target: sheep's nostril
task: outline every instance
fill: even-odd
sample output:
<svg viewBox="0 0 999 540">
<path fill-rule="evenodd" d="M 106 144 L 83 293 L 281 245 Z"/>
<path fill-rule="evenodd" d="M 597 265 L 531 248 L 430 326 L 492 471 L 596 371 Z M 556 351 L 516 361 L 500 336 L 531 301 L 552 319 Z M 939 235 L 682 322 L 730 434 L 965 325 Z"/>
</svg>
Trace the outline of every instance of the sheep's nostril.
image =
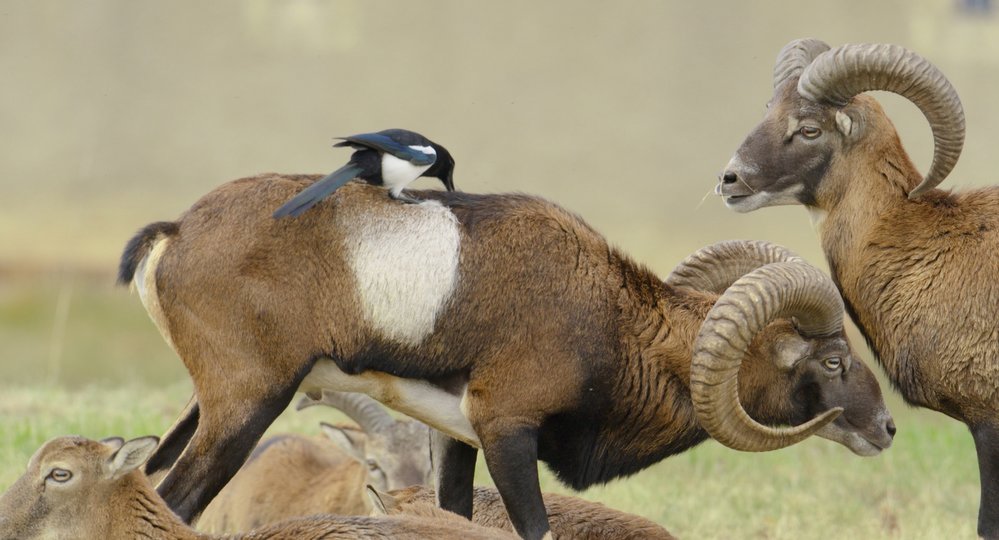
<svg viewBox="0 0 999 540">
<path fill-rule="evenodd" d="M 729 171 L 722 174 L 721 181 L 725 184 L 731 184 L 737 182 L 738 178 L 737 174 L 733 172 Z"/>
<path fill-rule="evenodd" d="M 890 437 L 894 437 L 897 430 L 893 420 L 889 420 L 886 424 L 886 430 Z"/>
</svg>

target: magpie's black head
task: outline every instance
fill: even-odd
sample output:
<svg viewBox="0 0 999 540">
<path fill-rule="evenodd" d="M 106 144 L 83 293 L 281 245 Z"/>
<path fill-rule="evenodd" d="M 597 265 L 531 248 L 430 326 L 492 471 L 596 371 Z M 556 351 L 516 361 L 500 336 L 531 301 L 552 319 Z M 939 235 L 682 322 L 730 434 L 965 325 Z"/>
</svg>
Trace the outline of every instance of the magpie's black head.
<svg viewBox="0 0 999 540">
<path fill-rule="evenodd" d="M 443 183 L 447 191 L 455 191 L 453 180 L 453 175 L 455 163 L 453 158 L 446 148 L 438 144 L 431 142 L 431 145 L 436 152 L 436 158 L 434 164 L 426 171 L 421 175 L 427 177 L 432 177 L 440 179 Z"/>
</svg>

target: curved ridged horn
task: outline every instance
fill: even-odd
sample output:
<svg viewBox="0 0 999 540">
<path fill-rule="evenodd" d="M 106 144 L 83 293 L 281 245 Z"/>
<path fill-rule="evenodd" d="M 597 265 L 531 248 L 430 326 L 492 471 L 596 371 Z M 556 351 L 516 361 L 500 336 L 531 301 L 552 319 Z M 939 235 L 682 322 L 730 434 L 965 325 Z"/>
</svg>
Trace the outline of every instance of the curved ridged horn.
<svg viewBox="0 0 999 540">
<path fill-rule="evenodd" d="M 762 266 L 777 262 L 805 262 L 798 255 L 779 245 L 764 241 L 733 240 L 721 242 L 705 247 L 692 254 L 679 263 L 665 280 L 668 285 L 675 287 L 684 287 L 721 294 L 733 283 L 741 277 Z"/>
<path fill-rule="evenodd" d="M 829 45 L 820 40 L 812 38 L 805 38 L 792 41 L 783 47 L 777 57 L 774 70 L 774 88 L 776 88 L 787 79 L 800 76 L 803 70 L 820 54 L 830 49 Z"/>
<path fill-rule="evenodd" d="M 303 397 L 296 406 L 296 411 L 315 405 L 326 405 L 337 409 L 341 411 L 355 422 L 367 433 L 378 433 L 387 431 L 395 423 L 395 419 L 387 413 L 383 406 L 372 398 L 364 394 L 352 392 L 340 392 L 324 390 L 321 398 L 317 400 L 307 396 Z"/>
<path fill-rule="evenodd" d="M 698 421 L 711 437 L 731 448 L 747 451 L 769 451 L 792 445 L 808 437 L 832 421 L 842 412 L 841 408 L 831 409 L 803 424 L 792 427 L 771 427 L 760 424 L 747 414 L 739 401 L 737 376 L 743 359 L 754 337 L 769 323 L 778 318 L 794 318 L 801 335 L 818 337 L 835 334 L 843 329 L 843 302 L 832 281 L 816 268 L 801 262 L 783 262 L 764 266 L 740 278 L 722 295 L 708 314 L 695 342 L 691 368 L 691 395 Z"/>
<path fill-rule="evenodd" d="M 929 172 L 920 184 L 909 193 L 908 198 L 914 199 L 941 183 L 955 166 L 962 150 L 965 132 L 965 120 L 962 106 L 956 91 L 944 75 L 925 58 L 900 46 L 887 44 L 851 44 L 841 46 L 820 55 L 802 74 L 798 84 L 798 92 L 805 98 L 813 101 L 830 103 L 838 107 L 844 106 L 858 93 L 875 90 L 888 91 L 899 94 L 914 103 L 922 112 L 930 125 L 934 139 L 934 155 Z"/>
</svg>

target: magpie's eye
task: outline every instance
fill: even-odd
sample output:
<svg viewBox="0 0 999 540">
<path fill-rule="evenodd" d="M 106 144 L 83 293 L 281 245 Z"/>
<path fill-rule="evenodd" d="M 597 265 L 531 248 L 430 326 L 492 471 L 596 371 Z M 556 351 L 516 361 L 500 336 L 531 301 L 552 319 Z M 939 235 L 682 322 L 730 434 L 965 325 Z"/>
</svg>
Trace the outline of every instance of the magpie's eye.
<svg viewBox="0 0 999 540">
<path fill-rule="evenodd" d="M 55 468 L 49 473 L 48 478 L 58 483 L 64 483 L 70 480 L 73 476 L 72 472 L 64 469 L 59 468 Z"/>
<path fill-rule="evenodd" d="M 803 126 L 799 129 L 799 133 L 804 137 L 808 139 L 814 139 L 820 136 L 822 132 L 819 128 L 812 126 Z"/>
<path fill-rule="evenodd" d="M 838 357 L 830 357 L 823 360 L 823 366 L 830 371 L 835 371 L 840 369 L 842 365 L 842 359 Z"/>
</svg>

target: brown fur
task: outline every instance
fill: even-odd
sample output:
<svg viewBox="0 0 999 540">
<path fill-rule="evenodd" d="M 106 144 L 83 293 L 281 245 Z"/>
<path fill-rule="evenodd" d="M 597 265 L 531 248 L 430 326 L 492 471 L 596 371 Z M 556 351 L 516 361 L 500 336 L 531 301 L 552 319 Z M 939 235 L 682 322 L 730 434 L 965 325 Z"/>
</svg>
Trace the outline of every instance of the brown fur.
<svg viewBox="0 0 999 540">
<path fill-rule="evenodd" d="M 214 533 L 244 531 L 290 518 L 314 514 L 367 515 L 372 508 L 364 487 L 372 485 L 379 489 L 393 489 L 408 485 L 427 482 L 430 471 L 428 432 L 425 426 L 413 421 L 397 421 L 387 432 L 373 435 L 351 426 L 324 426 L 324 430 L 338 430 L 327 437 L 310 437 L 292 434 L 271 437 L 261 442 L 245 464 L 208 506 L 198 521 L 198 529 Z M 330 439 L 336 435 L 341 436 L 340 443 Z"/>
<path fill-rule="evenodd" d="M 490 539 L 513 538 L 508 533 L 475 525 L 457 516 L 430 518 L 409 517 L 315 516 L 286 521 L 244 534 L 220 537 L 197 533 L 173 514 L 138 468 L 140 461 L 122 469 L 119 477 L 110 464 L 117 451 L 113 446 L 77 437 L 62 437 L 45 444 L 33 457 L 26 472 L 0 499 L 0 537 L 27 540 L 46 538 L 144 538 L 152 540 L 174 540 L 222 538 L 247 540 L 256 539 L 316 540 L 323 539 L 416 539 L 435 538 L 465 539 L 469 538 Z M 72 483 L 57 485 L 45 479 L 54 466 L 73 473 Z"/>
<path fill-rule="evenodd" d="M 370 505 L 363 491 L 368 479 L 366 466 L 346 454 L 334 443 L 323 437 L 311 437 L 288 434 L 263 441 L 256 452 L 213 500 L 196 523 L 199 530 L 214 533 L 245 531 L 290 518 L 315 514 L 364 515 L 370 513 Z"/>
<path fill-rule="evenodd" d="M 293 177 L 271 174 L 227 183 L 202 198 L 181 218 L 156 271 L 156 287 L 174 345 L 193 378 L 201 412 L 197 434 L 159 488 L 173 508 L 187 520 L 196 515 L 238 467 L 271 419 L 279 413 L 317 358 L 330 357 L 348 374 L 379 370 L 403 377 L 426 379 L 448 387 L 467 382 L 467 413 L 497 484 L 509 475 L 518 475 L 519 501 L 541 501 L 534 467 L 508 459 L 529 459 L 534 453 L 576 489 L 630 474 L 707 438 L 694 417 L 688 387 L 691 348 L 699 327 L 717 296 L 667 286 L 651 272 L 614 249 L 579 218 L 544 200 L 527 196 L 421 192 L 418 198 L 439 200 L 457 216 L 462 236 L 459 280 L 453 296 L 438 316 L 432 333 L 417 347 L 390 342 L 373 332 L 360 314 L 359 296 L 344 257 L 343 225 L 373 215 L 393 216 L 407 211 L 374 187 L 350 183 L 297 220 L 273 220 L 270 212 L 317 177 Z M 855 360 L 838 396 L 828 396 L 818 357 L 829 343 L 840 339 L 836 355 L 851 356 L 840 335 L 831 340 L 808 340 L 809 355 L 785 372 L 773 363 L 784 336 L 802 340 L 787 321 L 767 327 L 752 345 L 739 377 L 746 411 L 764 423 L 800 423 L 836 403 L 848 409 L 837 421 L 846 429 L 884 436 L 885 426 L 874 419 L 885 410 L 877 384 L 867 367 Z M 160 448 L 166 456 L 177 449 Z"/>
<path fill-rule="evenodd" d="M 812 197 L 802 197 L 803 204 L 826 214 L 818 228 L 822 247 L 851 316 L 865 336 L 892 383 L 908 403 L 936 410 L 967 424 L 975 437 L 982 477 L 982 497 L 978 533 L 989 538 L 999 538 L 999 320 L 996 316 L 999 288 L 999 186 L 954 192 L 935 189 L 912 201 L 906 195 L 923 179 L 904 149 L 893 125 L 875 99 L 861 94 L 840 110 L 854 120 L 854 131 L 846 136 L 832 126 L 836 108 L 809 102 L 796 94 L 796 79 L 778 89 L 766 118 L 747 138 L 737 154 L 745 163 L 755 163 L 761 169 L 758 174 L 741 174 L 740 180 L 752 190 L 773 190 L 796 183 L 808 186 Z M 816 120 L 828 133 L 821 144 L 833 153 L 828 169 L 813 178 L 784 175 L 797 165 L 780 163 L 793 152 L 794 143 L 777 148 L 762 141 L 785 125 L 789 113 Z"/>
<path fill-rule="evenodd" d="M 646 518 L 612 509 L 602 504 L 575 497 L 545 492 L 544 499 L 554 539 L 593 540 L 670 540 L 676 538 L 662 527 Z M 427 517 L 436 517 L 443 511 L 436 507 L 434 490 L 426 487 L 414 486 L 379 494 L 379 497 L 389 515 L 407 515 Z M 497 528 L 513 532 L 513 528 L 498 492 L 495 488 L 476 487 L 474 491 L 473 522 L 486 527 Z"/>
</svg>

